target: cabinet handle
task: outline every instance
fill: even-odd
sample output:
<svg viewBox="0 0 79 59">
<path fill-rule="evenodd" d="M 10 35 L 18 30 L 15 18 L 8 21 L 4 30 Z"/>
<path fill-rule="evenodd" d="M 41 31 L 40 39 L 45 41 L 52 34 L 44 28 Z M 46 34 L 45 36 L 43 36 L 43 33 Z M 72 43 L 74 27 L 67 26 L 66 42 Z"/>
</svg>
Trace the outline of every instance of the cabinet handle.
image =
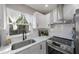
<svg viewBox="0 0 79 59">
<path fill-rule="evenodd" d="M 42 45 L 40 45 L 40 50 L 42 50 Z"/>
</svg>

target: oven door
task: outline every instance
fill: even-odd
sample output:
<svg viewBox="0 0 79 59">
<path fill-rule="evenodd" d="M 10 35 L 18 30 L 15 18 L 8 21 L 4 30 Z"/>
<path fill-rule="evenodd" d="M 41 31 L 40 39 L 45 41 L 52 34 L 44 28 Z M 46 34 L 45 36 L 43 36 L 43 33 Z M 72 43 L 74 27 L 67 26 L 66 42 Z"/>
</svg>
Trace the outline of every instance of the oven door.
<svg viewBox="0 0 79 59">
<path fill-rule="evenodd" d="M 52 48 L 49 46 L 48 47 L 48 54 L 65 54 L 57 50 Z"/>
</svg>

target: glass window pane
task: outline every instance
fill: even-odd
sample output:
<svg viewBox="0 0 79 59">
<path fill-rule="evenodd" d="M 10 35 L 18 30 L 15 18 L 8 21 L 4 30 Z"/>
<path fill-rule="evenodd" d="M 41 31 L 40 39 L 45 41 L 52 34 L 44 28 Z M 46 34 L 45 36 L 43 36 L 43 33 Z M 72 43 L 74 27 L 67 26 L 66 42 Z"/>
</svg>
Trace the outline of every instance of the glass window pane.
<svg viewBox="0 0 79 59">
<path fill-rule="evenodd" d="M 17 30 L 13 30 L 13 25 L 11 24 L 10 23 L 9 27 L 10 25 L 9 30 L 10 35 L 22 34 L 23 32 L 28 33 L 29 31 L 29 25 L 17 25 Z"/>
</svg>

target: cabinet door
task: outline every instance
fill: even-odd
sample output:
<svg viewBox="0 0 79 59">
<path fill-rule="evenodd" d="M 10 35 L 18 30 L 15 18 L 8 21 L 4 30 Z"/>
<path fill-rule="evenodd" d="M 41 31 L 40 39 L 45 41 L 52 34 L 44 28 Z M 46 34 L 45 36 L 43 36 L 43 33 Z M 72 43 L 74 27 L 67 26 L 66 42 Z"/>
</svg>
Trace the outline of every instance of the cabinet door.
<svg viewBox="0 0 79 59">
<path fill-rule="evenodd" d="M 42 42 L 40 44 L 40 54 L 46 54 L 46 41 Z"/>
<path fill-rule="evenodd" d="M 44 15 L 40 14 L 36 14 L 36 17 L 37 27 L 40 28 L 44 27 L 44 21 L 45 19 Z"/>
<path fill-rule="evenodd" d="M 50 19 L 49 20 L 50 15 L 49 14 L 45 15 L 44 15 L 40 13 L 36 13 L 35 16 L 36 16 L 36 20 L 37 28 L 48 28 L 49 21 Z"/>
<path fill-rule="evenodd" d="M 57 8 L 53 10 L 53 22 L 57 22 L 58 18 L 57 12 Z"/>
<path fill-rule="evenodd" d="M 63 5 L 58 5 L 60 6 L 56 6 L 58 7 L 56 8 L 51 12 L 50 13 L 50 22 L 51 24 L 56 23 L 62 23 L 63 21 Z"/>
<path fill-rule="evenodd" d="M 40 46 L 40 42 L 39 44 L 35 45 L 31 47 L 30 48 L 30 52 L 32 52 L 28 54 L 41 54 Z"/>
<path fill-rule="evenodd" d="M 31 54 L 46 54 L 46 41 L 40 43 L 36 45 L 35 45 L 30 48 L 31 50 Z"/>
<path fill-rule="evenodd" d="M 32 46 L 19 52 L 15 54 L 40 54 L 40 45 L 38 44 L 33 46 Z"/>
<path fill-rule="evenodd" d="M 58 20 L 64 21 L 63 20 L 63 5 L 59 5 L 58 8 Z"/>
<path fill-rule="evenodd" d="M 26 49 L 25 49 L 19 52 L 15 53 L 16 54 L 30 54 L 31 52 L 32 51 L 28 48 Z"/>
</svg>

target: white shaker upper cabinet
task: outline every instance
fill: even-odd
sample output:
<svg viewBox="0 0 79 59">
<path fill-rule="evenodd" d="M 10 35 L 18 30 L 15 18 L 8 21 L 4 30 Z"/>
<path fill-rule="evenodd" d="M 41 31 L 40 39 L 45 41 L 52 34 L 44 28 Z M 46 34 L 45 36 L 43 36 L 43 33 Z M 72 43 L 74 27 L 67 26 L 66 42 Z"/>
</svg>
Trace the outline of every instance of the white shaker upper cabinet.
<svg viewBox="0 0 79 59">
<path fill-rule="evenodd" d="M 62 23 L 63 21 L 63 5 L 59 5 L 58 7 L 52 10 L 52 12 L 50 12 L 50 24 L 57 23 Z"/>
<path fill-rule="evenodd" d="M 36 16 L 36 20 L 37 28 L 48 28 L 49 26 L 48 27 L 49 21 L 49 15 L 44 15 L 40 13 L 36 12 L 34 15 Z"/>
</svg>

